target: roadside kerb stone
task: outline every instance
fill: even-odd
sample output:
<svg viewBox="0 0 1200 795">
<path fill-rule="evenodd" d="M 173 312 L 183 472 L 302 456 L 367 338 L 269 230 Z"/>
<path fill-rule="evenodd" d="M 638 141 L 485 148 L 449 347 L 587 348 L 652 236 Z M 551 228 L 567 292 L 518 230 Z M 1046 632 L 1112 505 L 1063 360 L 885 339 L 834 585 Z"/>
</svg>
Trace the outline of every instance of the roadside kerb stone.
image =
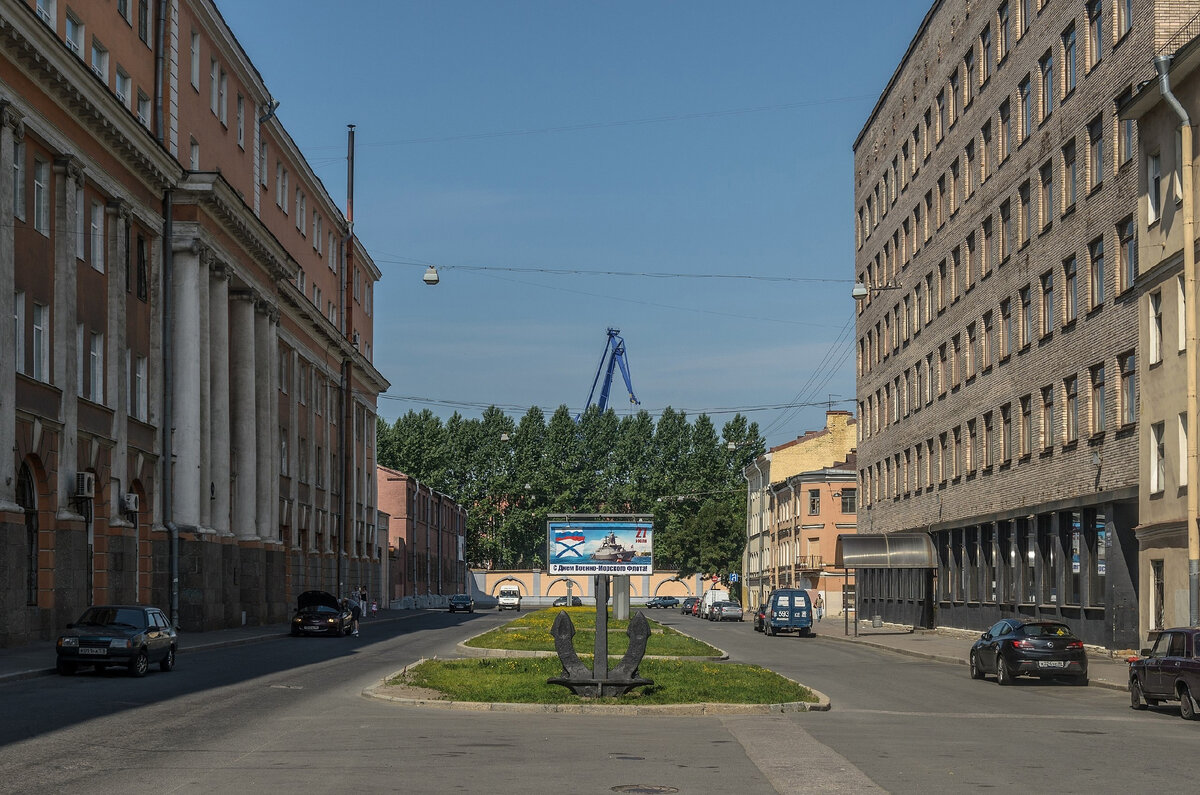
<svg viewBox="0 0 1200 795">
<path fill-rule="evenodd" d="M 790 702 L 767 704 L 698 703 L 692 704 L 640 705 L 576 704 L 548 704 L 452 701 L 437 699 L 396 696 L 385 693 L 388 681 L 428 661 L 423 658 L 382 679 L 379 684 L 363 689 L 362 696 L 410 707 L 426 707 L 452 710 L 506 712 L 534 714 L 599 714 L 615 716 L 681 716 L 704 715 L 760 715 L 815 711 L 829 711 L 831 707 L 830 698 L 821 692 L 808 688 L 818 699 L 816 703 Z"/>
<path fill-rule="evenodd" d="M 477 634 L 457 644 L 456 649 L 463 657 L 474 658 L 490 658 L 553 657 L 558 655 L 554 650 L 519 650 L 499 649 L 484 647 L 472 647 L 467 644 L 492 630 L 488 630 Z M 729 656 L 724 650 L 716 649 L 721 653 L 717 656 L 683 656 L 645 655 L 642 659 L 673 659 L 687 661 L 699 661 L 699 662 L 728 660 Z"/>
</svg>

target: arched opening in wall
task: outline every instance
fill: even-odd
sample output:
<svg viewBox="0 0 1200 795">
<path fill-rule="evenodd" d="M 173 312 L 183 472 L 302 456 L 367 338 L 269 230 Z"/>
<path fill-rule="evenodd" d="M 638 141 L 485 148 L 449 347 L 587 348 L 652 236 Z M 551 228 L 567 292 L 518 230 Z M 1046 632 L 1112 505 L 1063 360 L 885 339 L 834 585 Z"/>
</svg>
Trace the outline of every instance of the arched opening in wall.
<svg viewBox="0 0 1200 795">
<path fill-rule="evenodd" d="M 18 477 L 16 501 L 24 510 L 26 533 L 26 606 L 36 606 L 38 602 L 38 566 L 39 554 L 38 535 L 39 527 L 37 505 L 37 496 L 33 474 L 29 466 L 23 462 Z"/>
</svg>

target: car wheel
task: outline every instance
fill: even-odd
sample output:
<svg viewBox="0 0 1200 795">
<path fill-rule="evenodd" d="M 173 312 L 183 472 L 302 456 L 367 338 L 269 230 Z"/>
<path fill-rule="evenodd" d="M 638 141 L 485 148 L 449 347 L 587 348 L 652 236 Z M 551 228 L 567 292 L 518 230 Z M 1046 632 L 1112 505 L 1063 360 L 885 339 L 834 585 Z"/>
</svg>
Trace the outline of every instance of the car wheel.
<svg viewBox="0 0 1200 795">
<path fill-rule="evenodd" d="M 769 635 L 773 637 L 777 636 L 777 629 L 773 626 L 769 628 Z"/>
<path fill-rule="evenodd" d="M 176 659 L 176 651 L 173 646 L 168 649 L 167 655 L 160 661 L 160 670 L 164 672 L 170 672 L 175 669 Z"/>
<path fill-rule="evenodd" d="M 977 655 L 972 651 L 969 656 L 969 669 L 971 678 L 976 680 L 984 678 L 984 674 L 978 665 Z"/>
<path fill-rule="evenodd" d="M 1002 656 L 998 656 L 997 659 L 996 671 L 997 683 L 1002 686 L 1008 686 L 1014 684 L 1014 679 L 1006 661 Z"/>
<path fill-rule="evenodd" d="M 1181 717 L 1185 720 L 1197 720 L 1197 713 L 1195 704 L 1192 700 L 1189 689 L 1186 685 L 1181 685 L 1179 691 Z"/>
<path fill-rule="evenodd" d="M 334 636 L 339 638 L 345 635 L 344 629 L 340 625 L 334 629 Z"/>
<path fill-rule="evenodd" d="M 149 659 L 145 649 L 141 649 L 137 653 L 129 665 L 129 672 L 132 677 L 141 677 L 145 676 L 149 669 Z"/>
<path fill-rule="evenodd" d="M 1135 677 L 1130 679 L 1129 688 L 1131 707 L 1136 710 L 1145 710 L 1148 705 L 1145 701 L 1140 681 Z"/>
<path fill-rule="evenodd" d="M 56 663 L 56 669 L 59 675 L 66 676 L 71 676 L 75 674 L 77 669 L 76 663 L 69 661 L 59 659 Z"/>
</svg>

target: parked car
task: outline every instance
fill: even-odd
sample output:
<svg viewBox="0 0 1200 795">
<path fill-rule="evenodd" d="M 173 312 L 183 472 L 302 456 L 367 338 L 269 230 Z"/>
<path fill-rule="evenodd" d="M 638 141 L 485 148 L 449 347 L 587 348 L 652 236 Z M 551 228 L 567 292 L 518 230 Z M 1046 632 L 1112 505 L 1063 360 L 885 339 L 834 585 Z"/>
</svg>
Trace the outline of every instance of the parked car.
<svg viewBox="0 0 1200 795">
<path fill-rule="evenodd" d="M 553 607 L 566 607 L 568 602 L 568 596 L 562 596 L 555 599 L 552 604 Z M 582 606 L 583 604 L 582 599 L 577 596 L 570 596 L 570 606 Z"/>
<path fill-rule="evenodd" d="M 767 606 L 765 602 L 760 604 L 753 614 L 753 628 L 755 631 L 762 632 L 765 630 L 765 618 Z"/>
<path fill-rule="evenodd" d="M 795 631 L 802 636 L 812 636 L 813 616 L 810 597 L 806 589 L 782 588 L 771 592 L 766 603 L 763 620 L 764 630 L 769 636 L 775 636 L 781 632 Z"/>
<path fill-rule="evenodd" d="M 1077 685 L 1088 685 L 1087 658 L 1083 643 L 1066 624 L 1050 621 L 1026 621 L 1019 619 L 1005 619 L 996 623 L 973 644 L 969 654 L 970 675 L 979 680 L 994 672 L 999 685 L 1012 685 L 1016 677 L 1024 675 L 1046 678 L 1063 676 L 1070 677 Z"/>
<path fill-rule="evenodd" d="M 698 597 L 686 597 L 683 601 L 681 607 L 681 613 L 686 615 L 691 614 L 695 605 L 699 601 Z"/>
<path fill-rule="evenodd" d="M 333 594 L 323 591 L 311 590 L 301 593 L 297 598 L 297 609 L 291 621 L 291 635 L 296 636 L 314 634 L 341 637 L 350 633 L 352 629 L 353 614 L 348 604 L 342 604 Z"/>
<path fill-rule="evenodd" d="M 744 620 L 743 609 L 738 603 L 731 601 L 720 601 L 713 604 L 710 609 L 709 620 L 721 622 L 719 621 L 733 620 L 740 621 Z"/>
<path fill-rule="evenodd" d="M 1135 709 L 1144 709 L 1148 706 L 1155 706 L 1164 701 L 1179 701 L 1181 718 L 1195 721 L 1200 713 L 1200 706 L 1196 699 L 1200 692 L 1200 628 L 1172 628 L 1162 631 L 1152 648 L 1142 649 L 1140 657 L 1130 661 L 1129 687 L 1131 706 Z"/>
<path fill-rule="evenodd" d="M 454 594 L 449 597 L 448 604 L 448 610 L 452 613 L 463 610 L 469 613 L 474 613 L 474 600 L 469 594 Z"/>
<path fill-rule="evenodd" d="M 647 600 L 645 607 L 649 609 L 660 608 L 665 609 L 674 608 L 680 604 L 680 600 L 672 596 L 657 596 Z"/>
<path fill-rule="evenodd" d="M 177 634 L 166 615 L 158 608 L 139 605 L 104 605 L 89 607 L 76 622 L 68 624 L 65 632 L 59 635 L 56 645 L 56 670 L 63 676 L 74 674 L 80 664 L 91 665 L 97 670 L 103 670 L 110 665 L 125 666 L 134 677 L 144 676 L 152 663 L 158 663 L 162 671 L 169 672 L 175 668 L 177 648 Z"/>
</svg>

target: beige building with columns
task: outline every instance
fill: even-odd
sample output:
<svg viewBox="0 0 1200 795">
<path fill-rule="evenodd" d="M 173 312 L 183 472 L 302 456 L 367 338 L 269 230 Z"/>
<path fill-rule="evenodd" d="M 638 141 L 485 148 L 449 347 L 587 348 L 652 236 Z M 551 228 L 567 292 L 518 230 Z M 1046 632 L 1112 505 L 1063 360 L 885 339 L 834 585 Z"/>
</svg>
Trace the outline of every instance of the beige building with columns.
<svg viewBox="0 0 1200 795">
<path fill-rule="evenodd" d="M 374 450 L 376 397 L 388 384 L 372 364 L 372 291 L 380 273 L 274 113 L 277 103 L 211 0 L 66 4 L 65 0 L 0 0 L 0 315 L 13 318 L 14 345 L 0 345 L 0 450 L 13 451 L 0 464 L 0 647 L 47 638 L 92 602 L 149 602 L 166 608 L 188 630 L 281 621 L 302 590 L 380 589 L 385 540 L 377 534 Z"/>
</svg>

